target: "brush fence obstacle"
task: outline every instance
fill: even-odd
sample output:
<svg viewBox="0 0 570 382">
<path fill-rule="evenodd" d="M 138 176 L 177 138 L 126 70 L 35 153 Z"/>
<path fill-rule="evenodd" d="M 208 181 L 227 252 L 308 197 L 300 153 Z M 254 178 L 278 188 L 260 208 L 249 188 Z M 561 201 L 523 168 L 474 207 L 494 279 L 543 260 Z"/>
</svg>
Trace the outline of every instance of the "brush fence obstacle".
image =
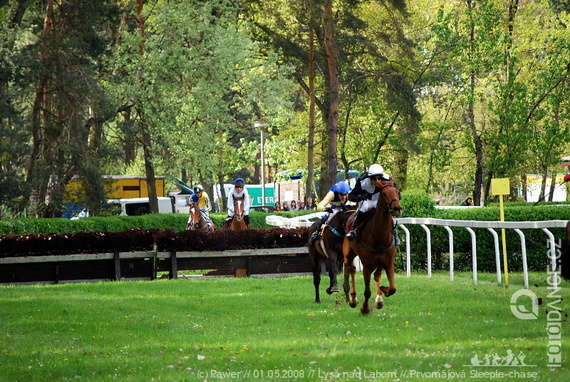
<svg viewBox="0 0 570 382">
<path fill-rule="evenodd" d="M 463 227 L 470 233 L 472 244 L 472 275 L 473 283 L 477 286 L 477 237 L 473 228 L 481 228 L 486 229 L 493 235 L 496 267 L 497 284 L 502 285 L 500 240 L 496 230 L 503 229 L 512 229 L 519 235 L 521 242 L 522 263 L 524 288 L 529 289 L 526 244 L 526 240 L 523 229 L 539 229 L 544 232 L 548 240 L 548 252 L 550 256 L 552 271 L 556 270 L 557 264 L 556 254 L 557 248 L 554 235 L 548 228 L 565 228 L 569 222 L 565 220 L 512 222 L 498 221 L 471 221 L 428 218 L 400 218 L 395 220 L 396 225 L 404 231 L 405 235 L 406 257 L 406 269 L 407 277 L 411 277 L 411 248 L 410 232 L 406 225 L 420 225 L 426 233 L 427 277 L 432 278 L 432 253 L 431 232 L 428 225 L 442 226 L 448 232 L 449 246 L 450 281 L 454 281 L 454 266 L 453 259 L 454 249 L 453 232 L 450 227 Z M 266 224 L 284 227 L 304 227 L 309 226 L 318 218 L 322 217 L 325 213 L 317 213 L 288 219 L 288 218 L 273 215 L 266 217 Z"/>
</svg>

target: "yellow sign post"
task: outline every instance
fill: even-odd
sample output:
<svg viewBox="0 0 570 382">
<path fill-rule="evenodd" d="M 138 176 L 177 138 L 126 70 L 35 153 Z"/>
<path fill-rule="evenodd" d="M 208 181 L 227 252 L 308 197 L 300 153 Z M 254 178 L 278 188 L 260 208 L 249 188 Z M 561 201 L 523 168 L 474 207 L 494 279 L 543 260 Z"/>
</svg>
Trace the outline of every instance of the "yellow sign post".
<svg viewBox="0 0 570 382">
<path fill-rule="evenodd" d="M 498 178 L 491 180 L 491 194 L 499 196 L 500 214 L 500 221 L 504 221 L 504 214 L 503 195 L 510 195 L 510 182 L 508 178 Z M 503 255 L 504 268 L 505 288 L 509 288 L 508 275 L 508 265 L 507 261 L 506 240 L 505 229 L 502 227 L 501 232 Z"/>
</svg>

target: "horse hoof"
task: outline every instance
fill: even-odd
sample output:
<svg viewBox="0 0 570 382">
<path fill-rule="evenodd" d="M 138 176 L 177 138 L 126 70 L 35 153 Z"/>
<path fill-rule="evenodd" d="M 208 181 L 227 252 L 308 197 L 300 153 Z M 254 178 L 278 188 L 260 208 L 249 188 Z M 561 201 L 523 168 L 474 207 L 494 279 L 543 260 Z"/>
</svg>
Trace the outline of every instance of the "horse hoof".
<svg viewBox="0 0 570 382">
<path fill-rule="evenodd" d="M 338 287 L 339 286 L 334 286 L 332 287 L 326 289 L 328 290 L 326 290 L 329 295 L 333 293 L 341 292 L 340 291 Z"/>
<path fill-rule="evenodd" d="M 375 300 L 375 305 L 376 309 L 382 309 L 383 305 L 383 300 L 381 296 L 377 296 Z"/>
<path fill-rule="evenodd" d="M 364 306 L 364 304 L 361 308 L 361 314 L 366 315 L 370 313 L 371 311 L 372 310 L 368 307 L 370 306 Z"/>
<path fill-rule="evenodd" d="M 356 300 L 350 300 L 349 302 L 349 306 L 352 308 L 354 308 L 358 305 L 358 301 Z"/>
</svg>

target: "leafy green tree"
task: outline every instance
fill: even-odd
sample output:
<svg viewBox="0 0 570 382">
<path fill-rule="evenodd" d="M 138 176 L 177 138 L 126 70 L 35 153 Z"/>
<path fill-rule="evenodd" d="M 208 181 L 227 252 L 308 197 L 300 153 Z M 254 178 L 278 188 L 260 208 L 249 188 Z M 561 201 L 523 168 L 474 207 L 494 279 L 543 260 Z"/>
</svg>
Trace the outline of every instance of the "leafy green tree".
<svg viewBox="0 0 570 382">
<path fill-rule="evenodd" d="M 77 175 L 97 162 L 99 125 L 89 122 L 94 118 L 107 114 L 107 103 L 104 95 L 98 85 L 97 61 L 103 56 L 106 43 L 103 25 L 114 18 L 114 5 L 106 1 L 97 4 L 89 2 L 56 2 L 49 0 L 43 2 L 14 2 L 3 6 L 12 23 L 15 38 L 7 45 L 13 47 L 9 57 L 3 56 L 4 62 L 10 62 L 3 86 L 5 93 L 14 96 L 10 101 L 20 100 L 19 104 L 14 108 L 22 119 L 12 118 L 10 124 L 16 123 L 29 129 L 29 138 L 31 143 L 30 156 L 26 156 L 26 182 L 37 195 L 39 215 L 47 217 L 60 216 L 63 196 L 67 184 L 73 176 Z M 26 154 L 26 148 L 18 145 L 19 154 Z M 18 90 L 21 96 L 15 96 Z M 31 106 L 23 108 L 25 103 Z"/>
<path fill-rule="evenodd" d="M 139 30 L 125 31 L 115 56 L 115 66 L 126 74 L 115 85 L 119 97 L 136 99 L 134 119 L 141 130 L 144 125 L 150 138 L 140 143 L 150 153 L 144 162 L 170 171 L 169 175 L 174 176 L 177 169 L 186 169 L 195 182 L 207 183 L 228 181 L 227 174 L 246 168 L 251 163 L 235 156 L 243 139 L 251 139 L 260 133 L 254 129 L 254 121 L 269 120 L 278 125 L 285 120 L 288 89 L 287 69 L 279 65 L 277 54 L 261 55 L 259 46 L 248 37 L 247 24 L 240 21 L 234 2 L 221 0 L 216 2 L 190 2 L 145 4 L 141 17 L 145 23 L 144 33 Z"/>
<path fill-rule="evenodd" d="M 277 2 L 247 2 L 246 6 L 254 18 L 256 28 L 254 32 L 257 39 L 269 42 L 271 47 L 282 50 L 285 57 L 296 69 L 296 78 L 300 86 L 307 94 L 312 95 L 315 88 L 314 103 L 319 111 L 320 123 L 306 122 L 317 134 L 313 144 L 321 148 L 314 154 L 321 170 L 320 184 L 331 184 L 335 182 L 338 162 L 347 170 L 354 166 L 364 168 L 391 155 L 381 155 L 387 145 L 394 145 L 407 155 L 407 147 L 413 151 L 415 146 L 413 136 L 417 134 L 419 115 L 415 107 L 413 81 L 404 68 L 413 60 L 401 58 L 409 51 L 409 42 L 404 37 L 400 24 L 407 16 L 405 2 L 401 1 L 370 2 L 364 1 L 334 2 L 333 1 L 313 1 Z M 309 69 L 314 64 L 315 73 L 315 86 L 310 86 L 308 81 L 313 79 Z M 406 170 L 405 159 L 398 171 L 404 178 Z M 314 59 L 309 60 L 308 51 L 313 52 L 311 41 L 315 41 Z M 313 141 L 310 135 L 304 133 L 312 147 L 302 153 L 312 150 Z M 300 104 L 299 111 L 305 112 L 304 104 Z M 328 187 L 322 187 L 320 191 L 324 195 Z M 295 23 L 286 22 L 293 19 Z"/>
<path fill-rule="evenodd" d="M 541 125 L 547 120 L 558 120 L 548 103 L 561 101 L 555 93 L 565 94 L 565 65 L 557 57 L 565 57 L 567 39 L 561 38 L 564 43 L 557 43 L 556 49 L 551 49 L 551 43 L 532 25 L 535 21 L 542 25 L 552 14 L 545 6 L 532 2 L 522 4 L 516 1 L 505 3 L 490 0 L 477 2 L 467 0 L 452 7 L 441 5 L 431 28 L 433 32 L 424 42 L 422 49 L 435 53 L 439 51 L 444 52 L 432 66 L 426 78 L 431 89 L 427 94 L 437 94 L 442 101 L 448 95 L 444 105 L 451 110 L 452 105 L 456 105 L 452 119 L 465 133 L 466 142 L 471 149 L 474 160 L 473 173 L 473 195 L 475 203 L 479 204 L 488 196 L 491 177 L 513 177 L 530 168 L 528 158 L 537 157 L 531 150 L 545 144 L 552 144 L 552 138 L 558 137 L 561 147 L 567 147 L 559 129 L 540 129 L 542 134 L 536 134 L 536 127 Z M 541 57 L 543 53 L 551 57 L 558 63 L 552 66 Z M 548 34 L 557 29 L 555 23 L 551 23 Z M 536 21 L 537 9 L 543 17 Z M 440 70 L 444 64 L 448 69 L 447 73 Z M 559 152 L 549 159 L 551 165 Z M 528 54 L 533 51 L 540 51 L 540 55 Z M 542 70 L 549 74 L 536 76 Z M 532 39 L 533 43 L 527 43 L 525 39 Z"/>
</svg>

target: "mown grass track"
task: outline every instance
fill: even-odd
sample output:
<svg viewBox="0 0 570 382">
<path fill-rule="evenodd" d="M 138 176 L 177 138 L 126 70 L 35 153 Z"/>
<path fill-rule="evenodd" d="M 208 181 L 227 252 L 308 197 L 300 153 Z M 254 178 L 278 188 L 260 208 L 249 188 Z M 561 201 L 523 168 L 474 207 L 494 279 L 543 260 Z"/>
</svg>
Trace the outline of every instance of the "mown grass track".
<svg viewBox="0 0 570 382">
<path fill-rule="evenodd" d="M 510 373 L 498 379 L 533 381 L 570 381 L 568 362 L 568 300 L 556 302 L 548 297 L 548 281 L 546 273 L 531 273 L 531 288 L 543 301 L 537 320 L 519 320 L 511 313 L 510 304 L 511 295 L 522 286 L 522 276 L 510 274 L 511 288 L 496 286 L 494 274 L 479 274 L 479 285 L 473 286 L 469 273 L 455 274 L 456 282 L 449 282 L 447 274 L 437 273 L 429 281 L 425 275 L 415 274 L 409 279 L 401 274 L 397 275 L 398 292 L 387 299 L 384 308 L 364 317 L 345 303 L 343 295 L 322 295 L 322 304 L 313 304 L 312 277 L 221 279 L 161 280 L 150 282 L 117 282 L 32 286 L 0 286 L 0 381 L 62 381 L 67 380 L 100 381 L 130 380 L 137 381 L 267 381 L 271 380 L 332 381 L 366 380 L 389 381 L 488 381 L 493 373 Z M 562 368 L 547 368 L 549 340 L 546 331 L 546 309 L 562 308 Z M 525 367 L 474 367 L 471 360 L 475 356 L 481 359 L 488 355 L 508 356 L 509 352 L 524 356 Z M 360 301 L 363 291 L 361 275 L 357 275 L 357 284 Z M 569 284 L 564 281 L 559 295 L 568 296 Z"/>
</svg>

